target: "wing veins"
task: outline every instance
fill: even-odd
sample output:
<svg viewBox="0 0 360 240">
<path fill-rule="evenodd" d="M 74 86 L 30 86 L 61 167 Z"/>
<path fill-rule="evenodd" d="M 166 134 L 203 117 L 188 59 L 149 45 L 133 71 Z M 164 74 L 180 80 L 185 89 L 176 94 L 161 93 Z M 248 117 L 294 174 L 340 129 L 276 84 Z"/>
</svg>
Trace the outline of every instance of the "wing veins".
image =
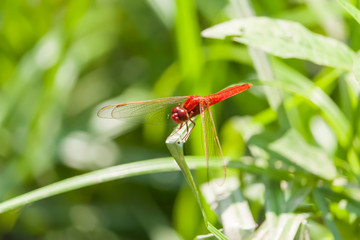
<svg viewBox="0 0 360 240">
<path fill-rule="evenodd" d="M 223 155 L 219 140 L 217 136 L 216 130 L 213 119 L 210 109 L 209 105 L 205 105 L 203 104 L 200 109 L 202 122 L 204 142 L 205 154 L 207 165 L 207 169 L 208 181 L 212 178 L 223 178 L 225 181 L 226 173 L 226 167 L 225 167 Z M 223 169 L 220 167 L 223 166 Z"/>
<path fill-rule="evenodd" d="M 177 104 L 182 104 L 189 96 L 183 96 L 181 97 L 174 97 L 157 99 L 153 100 L 134 102 L 127 103 L 121 104 L 117 104 L 104 107 L 98 111 L 98 116 L 102 118 L 119 119 L 141 118 L 146 119 L 150 118 L 158 113 L 165 112 L 169 110 L 169 108 L 174 106 Z"/>
</svg>

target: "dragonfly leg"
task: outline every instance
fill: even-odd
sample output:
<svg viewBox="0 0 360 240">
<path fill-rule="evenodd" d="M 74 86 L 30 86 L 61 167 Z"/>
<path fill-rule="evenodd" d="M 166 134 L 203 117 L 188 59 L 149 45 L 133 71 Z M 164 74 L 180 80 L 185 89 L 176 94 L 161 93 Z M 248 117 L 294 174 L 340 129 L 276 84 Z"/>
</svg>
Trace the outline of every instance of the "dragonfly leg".
<svg viewBox="0 0 360 240">
<path fill-rule="evenodd" d="M 193 127 L 191 128 L 189 133 L 187 134 L 190 135 L 195 126 L 196 125 L 194 121 L 190 118 L 189 121 L 190 119 L 190 121 L 193 125 Z"/>
<path fill-rule="evenodd" d="M 195 126 L 195 122 L 191 120 L 191 117 L 189 120 L 192 124 L 193 122 L 193 125 L 191 129 L 189 131 L 188 125 L 188 121 L 185 123 L 187 128 L 187 132 L 186 135 L 181 139 L 185 139 L 189 137 L 191 133 Z"/>
<path fill-rule="evenodd" d="M 193 126 L 190 130 L 189 132 L 188 127 L 188 121 L 186 122 L 187 126 L 187 133 L 186 137 L 189 137 L 196 124 L 195 123 L 191 118 L 193 116 L 194 112 L 192 110 L 189 115 L 189 120 L 193 125 Z"/>
<path fill-rule="evenodd" d="M 182 128 L 184 123 L 182 122 L 178 128 L 177 127 L 176 131 L 173 132 L 170 136 L 170 137 L 174 135 Z"/>
<path fill-rule="evenodd" d="M 185 122 L 186 128 L 186 133 L 182 138 L 182 140 L 186 139 L 189 135 L 188 121 L 187 123 L 187 121 Z"/>
</svg>

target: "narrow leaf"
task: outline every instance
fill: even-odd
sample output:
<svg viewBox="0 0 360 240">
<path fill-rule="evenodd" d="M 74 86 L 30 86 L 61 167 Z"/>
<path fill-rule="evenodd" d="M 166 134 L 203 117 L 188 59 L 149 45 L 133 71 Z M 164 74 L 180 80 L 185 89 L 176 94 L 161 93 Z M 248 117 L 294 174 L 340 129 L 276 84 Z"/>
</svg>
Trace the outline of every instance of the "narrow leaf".
<svg viewBox="0 0 360 240">
<path fill-rule="evenodd" d="M 202 185 L 202 191 L 205 198 L 211 207 L 216 213 L 221 221 L 223 225 L 225 234 L 231 239 L 245 239 L 253 232 L 257 225 L 254 220 L 248 203 L 244 198 L 240 190 L 240 185 L 238 179 L 234 177 L 230 177 L 232 178 L 227 178 L 223 185 L 219 186 L 216 182 L 216 180 L 210 182 Z M 219 181 L 221 182 L 224 180 L 220 179 Z"/>
<path fill-rule="evenodd" d="M 337 0 L 337 2 L 352 16 L 360 25 L 360 13 L 359 9 L 358 9 L 346 1 L 344 0 Z"/>
<path fill-rule="evenodd" d="M 306 214 L 281 214 L 275 231 L 276 235 L 275 235 L 274 239 L 294 239 L 298 231 L 301 230 L 301 226 L 306 223 L 306 218 L 309 216 Z"/>
<path fill-rule="evenodd" d="M 348 144 L 349 138 L 353 130 L 351 124 L 347 118 L 341 110 L 336 104 L 322 89 L 315 85 L 307 78 L 301 74 L 280 61 L 274 61 L 274 65 L 276 70 L 276 74 L 281 81 L 279 81 L 279 87 L 289 92 L 292 92 L 303 97 L 307 99 L 316 105 L 323 114 L 324 117 L 334 132 L 340 144 L 345 148 Z M 284 105 L 288 107 L 290 105 L 286 104 Z M 288 103 L 292 103 L 289 100 Z M 354 84 L 359 85 L 355 82 Z"/>
<path fill-rule="evenodd" d="M 284 213 L 277 216 L 273 214 L 272 219 L 273 223 L 271 225 L 268 218 L 261 225 L 258 229 L 249 239 L 254 240 L 271 240 L 278 239 L 276 240 L 289 239 L 294 239 L 298 232 L 303 231 L 303 226 L 306 225 L 306 220 L 309 216 L 306 214 L 296 214 Z"/>
<path fill-rule="evenodd" d="M 257 48 L 274 55 L 284 58 L 297 58 L 307 60 L 317 64 L 322 65 L 345 69 L 352 72 L 353 65 L 357 57 L 356 53 L 344 44 L 334 39 L 313 33 L 298 23 L 284 20 L 276 20 L 264 17 L 252 17 L 254 18 L 239 19 L 233 20 L 216 25 L 205 30 L 201 33 L 204 37 L 222 39 L 230 36 L 235 41 Z"/>
<path fill-rule="evenodd" d="M 162 159 L 158 159 L 148 160 L 125 164 L 108 168 L 95 171 L 88 173 L 63 180 L 35 190 L 31 192 L 24 194 L 1 203 L 0 204 L 0 214 L 10 210 L 16 209 L 25 205 L 48 197 L 70 191 L 88 186 L 96 185 L 97 184 L 127 177 L 159 172 L 174 171 L 179 169 L 177 165 L 173 162 L 171 158 L 164 158 Z"/>
<path fill-rule="evenodd" d="M 193 178 L 189 168 L 185 160 L 183 149 L 183 145 L 189 137 L 188 130 L 195 126 L 191 122 L 188 126 L 184 125 L 179 129 L 175 129 L 171 135 L 167 138 L 166 143 L 167 147 L 179 166 L 184 175 L 186 180 L 191 188 L 200 208 L 206 225 L 208 229 L 217 239 L 226 240 L 226 236 L 217 229 L 209 222 L 204 205 L 204 201 L 200 194 L 200 192 Z"/>
<path fill-rule="evenodd" d="M 286 203 L 285 210 L 285 212 L 293 212 L 299 205 L 303 203 L 306 198 L 309 194 L 312 189 L 311 187 L 303 187 L 301 188 L 296 190 L 291 196 Z"/>
<path fill-rule="evenodd" d="M 321 211 L 322 217 L 327 227 L 329 228 L 333 235 L 335 240 L 341 240 L 342 238 L 338 229 L 334 221 L 333 216 L 329 210 L 328 205 L 321 192 L 320 191 L 315 189 L 313 192 L 313 196 L 316 203 L 320 211 Z"/>
</svg>

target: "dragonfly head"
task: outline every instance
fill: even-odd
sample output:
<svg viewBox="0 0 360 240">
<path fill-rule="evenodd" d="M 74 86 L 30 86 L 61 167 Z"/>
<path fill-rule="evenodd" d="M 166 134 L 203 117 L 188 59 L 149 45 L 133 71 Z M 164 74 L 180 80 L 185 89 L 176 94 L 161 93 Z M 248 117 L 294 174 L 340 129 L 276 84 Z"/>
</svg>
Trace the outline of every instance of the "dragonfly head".
<svg viewBox="0 0 360 240">
<path fill-rule="evenodd" d="M 179 106 L 181 105 L 177 106 L 172 109 L 172 113 L 171 117 L 173 121 L 179 124 L 185 121 L 189 120 L 189 116 L 187 110 L 183 108 L 182 108 Z"/>
</svg>

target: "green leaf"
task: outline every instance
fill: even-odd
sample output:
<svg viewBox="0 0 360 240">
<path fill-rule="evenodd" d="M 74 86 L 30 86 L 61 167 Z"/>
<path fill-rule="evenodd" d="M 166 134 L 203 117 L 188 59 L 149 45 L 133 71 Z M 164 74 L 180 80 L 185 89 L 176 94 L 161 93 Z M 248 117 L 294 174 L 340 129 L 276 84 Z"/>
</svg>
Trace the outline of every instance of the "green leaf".
<svg viewBox="0 0 360 240">
<path fill-rule="evenodd" d="M 252 234 L 257 225 L 255 222 L 248 203 L 244 198 L 240 190 L 240 184 L 237 178 L 231 177 L 227 178 L 223 185 L 220 186 L 214 181 L 209 182 L 202 185 L 202 192 L 204 196 L 208 203 L 217 214 L 223 225 L 224 229 L 224 233 L 231 239 L 245 239 L 251 234 Z"/>
<path fill-rule="evenodd" d="M 360 25 L 360 13 L 359 9 L 358 9 L 346 1 L 344 0 L 337 0 L 337 2 L 352 16 Z"/>
<path fill-rule="evenodd" d="M 281 214 L 279 218 L 279 220 L 275 230 L 276 236 L 278 236 L 278 239 L 294 239 L 297 233 L 301 228 L 300 228 L 304 223 L 305 225 L 305 221 L 308 216 L 307 214 Z"/>
<path fill-rule="evenodd" d="M 285 208 L 285 212 L 293 212 L 299 205 L 303 203 L 306 198 L 309 194 L 312 189 L 311 187 L 303 187 L 299 189 L 295 189 L 293 193 L 289 199 L 287 200 Z"/>
<path fill-rule="evenodd" d="M 329 188 L 323 188 L 325 187 L 321 188 L 321 193 L 327 198 L 331 200 L 331 202 L 336 202 L 340 204 L 338 205 L 342 205 L 342 208 L 346 208 L 349 213 L 353 213 L 360 217 L 360 203 L 357 199 L 358 192 L 357 191 L 354 195 L 356 196 L 350 196 L 349 198 L 348 194 L 336 192 Z M 347 187 L 350 188 L 352 187 Z"/>
<path fill-rule="evenodd" d="M 334 179 L 337 175 L 335 166 L 323 150 L 317 147 L 308 144 L 298 133 L 293 130 L 290 130 L 280 138 L 274 142 L 269 145 L 269 149 L 278 153 L 296 165 L 313 174 L 328 180 Z"/>
<path fill-rule="evenodd" d="M 285 203 L 285 199 L 284 192 L 280 189 L 280 185 L 279 182 L 270 179 L 266 179 L 265 204 L 266 209 L 267 213 L 273 213 L 277 215 L 278 215 L 284 212 Z M 273 216 L 267 214 L 268 219 L 270 224 L 274 224 L 272 220 L 274 219 Z"/>
<path fill-rule="evenodd" d="M 272 216 L 274 223 L 270 224 L 268 217 L 262 224 L 259 228 L 249 239 L 294 239 L 298 232 L 304 231 L 302 225 L 306 225 L 306 220 L 309 216 L 306 214 L 294 214 L 284 213 L 277 216 L 274 215 Z M 307 239 L 305 236 L 301 239 Z"/>
<path fill-rule="evenodd" d="M 301 96 L 315 104 L 323 114 L 325 119 L 331 127 L 337 137 L 340 144 L 345 148 L 348 144 L 352 130 L 352 126 L 347 118 L 341 110 L 336 104 L 322 89 L 315 85 L 314 85 L 312 81 L 301 74 L 280 61 L 273 61 L 276 71 L 276 75 L 281 81 L 278 82 L 279 86 L 280 87 L 285 90 Z M 288 109 L 288 104 L 286 102 L 285 107 L 286 105 Z M 291 101 L 287 102 L 291 104 Z"/>
<path fill-rule="evenodd" d="M 329 228 L 333 235 L 335 240 L 341 240 L 342 238 L 339 231 L 336 226 L 335 221 L 334 223 L 334 218 L 329 210 L 328 205 L 325 199 L 320 191 L 315 189 L 313 192 L 313 196 L 316 203 L 320 211 L 321 211 L 322 217 L 327 227 Z"/>
<path fill-rule="evenodd" d="M 176 3 L 176 28 L 175 26 L 178 52 L 180 67 L 181 67 L 184 79 L 189 84 L 193 84 L 199 82 L 203 65 L 203 55 L 201 49 L 201 38 L 199 35 L 200 32 L 195 3 L 190 0 L 177 0 Z"/>
<path fill-rule="evenodd" d="M 46 186 L 24 194 L 0 203 L 0 214 L 19 208 L 36 201 L 40 200 L 63 193 L 89 186 L 91 186 L 119 179 L 147 174 L 173 171 L 177 171 L 180 169 L 173 160 L 173 158 L 160 158 L 156 159 L 146 160 L 124 164 L 103 169 L 84 174 L 66 179 Z M 248 166 L 237 161 L 236 162 L 230 161 L 228 166 L 232 168 L 240 169 L 258 174 L 266 174 L 266 169 L 256 168 L 258 167 Z M 186 161 L 187 161 L 191 168 L 201 169 L 202 168 L 206 168 L 206 163 L 202 157 L 197 157 L 189 156 Z M 287 176 L 282 173 L 281 172 L 280 177 L 284 178 Z"/>
<path fill-rule="evenodd" d="M 317 34 L 311 32 L 300 24 L 294 22 L 282 20 L 276 20 L 264 17 L 255 17 L 253 18 L 239 19 L 233 20 L 216 25 L 205 30 L 201 33 L 204 37 L 222 39 L 230 37 L 235 41 L 257 48 L 274 55 L 284 58 L 297 58 L 307 60 L 317 64 L 322 65 L 345 69 L 352 72 L 353 65 L 357 57 L 356 53 L 344 44 L 334 39 Z"/>
<path fill-rule="evenodd" d="M 63 180 L 35 190 L 31 192 L 24 194 L 1 203 L 0 204 L 0 214 L 10 210 L 16 209 L 25 205 L 45 198 L 84 187 L 95 185 L 101 183 L 123 178 L 151 173 L 171 171 L 175 171 L 179 169 L 177 165 L 173 162 L 171 158 L 158 159 L 148 160 L 125 164 L 108 168 L 95 171 L 88 173 Z M 193 162 L 197 164 L 196 161 Z M 201 164 L 198 160 L 197 162 Z"/>
<path fill-rule="evenodd" d="M 193 192 L 194 195 L 198 203 L 200 208 L 203 215 L 204 220 L 207 227 L 210 232 L 213 233 L 216 238 L 224 240 L 227 239 L 226 236 L 217 229 L 209 222 L 209 218 L 206 213 L 204 205 L 204 199 L 201 197 L 200 192 L 193 178 L 189 168 L 185 160 L 183 149 L 183 145 L 187 140 L 189 136 L 189 129 L 193 128 L 195 124 L 191 123 L 187 125 L 184 124 L 181 128 L 176 128 L 168 138 L 167 137 L 166 143 L 167 147 L 179 166 L 185 178 Z"/>
</svg>

